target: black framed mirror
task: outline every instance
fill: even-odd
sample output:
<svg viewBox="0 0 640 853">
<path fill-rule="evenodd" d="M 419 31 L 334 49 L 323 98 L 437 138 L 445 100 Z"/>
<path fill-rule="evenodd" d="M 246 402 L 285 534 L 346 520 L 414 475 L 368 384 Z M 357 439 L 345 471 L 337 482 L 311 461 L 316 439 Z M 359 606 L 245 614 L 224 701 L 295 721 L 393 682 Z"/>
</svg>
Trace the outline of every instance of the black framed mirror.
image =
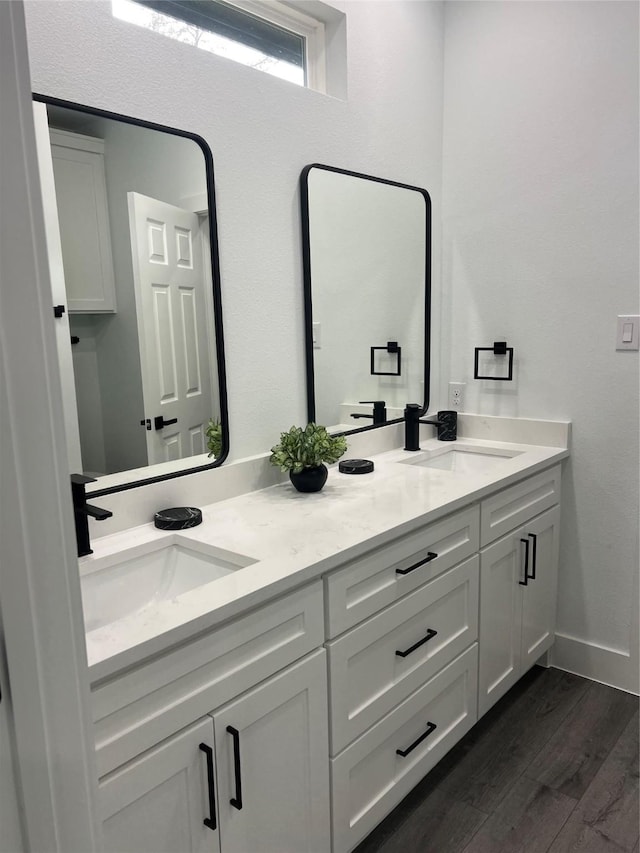
<svg viewBox="0 0 640 853">
<path fill-rule="evenodd" d="M 189 132 L 34 93 L 34 112 L 52 284 L 52 321 L 55 325 L 71 472 L 82 473 L 97 480 L 87 491 L 95 497 L 219 466 L 228 454 L 229 432 L 212 150 L 202 138 Z M 210 456 L 212 434 L 215 456 Z"/>
<path fill-rule="evenodd" d="M 399 420 L 407 402 L 420 402 L 425 412 L 429 406 L 430 378 L 431 264 L 431 199 L 426 189 L 326 165 L 312 164 L 304 168 L 300 178 L 302 225 L 308 419 L 325 425 L 337 432 L 359 431 Z"/>
</svg>

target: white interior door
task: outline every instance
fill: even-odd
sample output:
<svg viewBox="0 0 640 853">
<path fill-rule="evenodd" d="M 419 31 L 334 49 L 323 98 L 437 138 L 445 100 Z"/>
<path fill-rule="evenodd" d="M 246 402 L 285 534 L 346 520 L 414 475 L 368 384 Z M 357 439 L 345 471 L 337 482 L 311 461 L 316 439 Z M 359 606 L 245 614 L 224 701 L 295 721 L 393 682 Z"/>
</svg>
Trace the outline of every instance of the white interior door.
<svg viewBox="0 0 640 853">
<path fill-rule="evenodd" d="M 131 191 L 128 196 L 133 265 L 141 360 L 148 457 L 149 464 L 170 461 L 206 452 L 205 430 L 209 419 L 213 415 L 211 390 L 210 351 L 207 335 L 206 302 L 206 277 L 197 215 L 164 202 Z"/>
<path fill-rule="evenodd" d="M 34 102 L 33 106 L 35 125 L 37 152 L 44 213 L 46 240 L 49 263 L 52 294 L 52 313 L 54 304 L 65 306 L 65 311 L 59 318 L 51 319 L 55 324 L 57 349 L 60 369 L 67 452 L 70 472 L 82 472 L 83 468 L 82 464 L 77 405 L 70 337 L 70 331 L 57 204 L 46 104 Z"/>
</svg>

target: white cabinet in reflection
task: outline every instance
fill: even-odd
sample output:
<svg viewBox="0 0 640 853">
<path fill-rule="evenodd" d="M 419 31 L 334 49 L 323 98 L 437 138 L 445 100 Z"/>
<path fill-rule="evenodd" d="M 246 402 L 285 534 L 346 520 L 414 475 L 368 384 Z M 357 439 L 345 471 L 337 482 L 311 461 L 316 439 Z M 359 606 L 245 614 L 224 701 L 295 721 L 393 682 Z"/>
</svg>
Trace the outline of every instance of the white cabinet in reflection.
<svg viewBox="0 0 640 853">
<path fill-rule="evenodd" d="M 50 137 L 63 258 L 68 311 L 78 313 L 113 313 L 116 309 L 115 287 L 104 163 L 104 142 L 100 139 L 67 131 L 51 129 Z"/>
</svg>

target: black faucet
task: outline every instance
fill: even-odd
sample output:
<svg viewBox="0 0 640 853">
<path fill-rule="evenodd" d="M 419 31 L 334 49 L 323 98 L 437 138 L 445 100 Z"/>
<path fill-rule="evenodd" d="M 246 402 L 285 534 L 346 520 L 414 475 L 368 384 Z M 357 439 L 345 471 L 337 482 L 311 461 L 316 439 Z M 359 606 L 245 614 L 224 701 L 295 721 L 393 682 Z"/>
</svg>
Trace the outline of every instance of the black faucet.
<svg viewBox="0 0 640 853">
<path fill-rule="evenodd" d="M 364 419 L 372 419 L 374 425 L 378 425 L 385 424 L 387 413 L 385 400 L 377 400 L 375 401 L 359 401 L 360 403 L 365 404 L 371 403 L 373 406 L 373 414 L 368 414 L 352 413 L 350 416 L 355 419 L 363 418 Z"/>
<path fill-rule="evenodd" d="M 420 413 L 422 408 L 419 404 L 408 403 L 404 409 L 405 431 L 405 451 L 419 451 L 419 424 L 429 424 L 437 427 L 437 439 L 443 441 L 454 441 L 457 437 L 457 412 L 448 410 L 438 411 L 436 420 L 420 420 Z"/>
<path fill-rule="evenodd" d="M 95 478 L 88 477 L 80 474 L 71 474 L 71 486 L 74 512 L 77 546 L 77 556 L 81 557 L 93 553 L 90 544 L 88 517 L 90 516 L 97 520 L 104 520 L 112 516 L 112 512 L 87 503 L 85 489 L 86 484 L 96 482 Z"/>
</svg>

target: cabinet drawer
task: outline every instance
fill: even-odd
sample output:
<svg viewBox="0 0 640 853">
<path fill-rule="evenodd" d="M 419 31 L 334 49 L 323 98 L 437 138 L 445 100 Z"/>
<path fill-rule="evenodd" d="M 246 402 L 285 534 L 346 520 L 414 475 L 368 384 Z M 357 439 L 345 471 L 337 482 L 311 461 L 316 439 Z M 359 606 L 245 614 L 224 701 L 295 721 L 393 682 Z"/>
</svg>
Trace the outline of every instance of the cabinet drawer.
<svg viewBox="0 0 640 853">
<path fill-rule="evenodd" d="M 322 583 L 318 581 L 248 614 L 104 683 L 92 686 L 91 697 L 99 777 L 109 772 L 208 712 L 233 698 L 323 644 Z"/>
<path fill-rule="evenodd" d="M 474 645 L 423 686 L 331 762 L 332 781 L 333 853 L 345 853 L 355 847 L 391 810 L 473 725 L 477 717 L 477 644 Z"/>
<path fill-rule="evenodd" d="M 331 750 L 333 756 L 435 674 L 478 638 L 478 615 L 479 557 L 475 556 L 424 586 L 336 640 L 328 643 L 331 696 Z"/>
<path fill-rule="evenodd" d="M 475 506 L 461 511 L 369 553 L 325 578 L 327 635 L 330 638 L 337 636 L 473 554 L 479 548 L 479 508 Z"/>
<path fill-rule="evenodd" d="M 480 527 L 480 541 L 483 546 L 505 534 L 557 503 L 560 499 L 561 467 L 556 466 L 501 491 L 481 502 Z"/>
</svg>

